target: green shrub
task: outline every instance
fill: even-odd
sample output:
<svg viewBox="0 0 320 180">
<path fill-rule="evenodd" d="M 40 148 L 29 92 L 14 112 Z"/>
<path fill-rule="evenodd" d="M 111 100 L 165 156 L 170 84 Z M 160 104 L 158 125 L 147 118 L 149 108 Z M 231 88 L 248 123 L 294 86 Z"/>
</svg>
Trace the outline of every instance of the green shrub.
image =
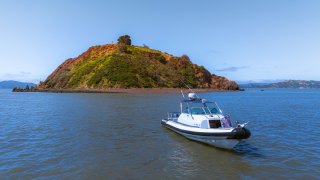
<svg viewBox="0 0 320 180">
<path fill-rule="evenodd" d="M 82 81 L 83 79 L 84 81 L 84 76 L 97 69 L 101 63 L 101 59 L 97 59 L 93 61 L 92 61 L 81 66 L 77 68 L 73 74 L 74 74 L 69 84 L 71 88 L 72 87 L 75 87 L 79 85 Z"/>
<path fill-rule="evenodd" d="M 165 64 L 167 63 L 166 58 L 160 54 L 160 56 L 159 54 L 156 58 L 160 63 Z"/>
<path fill-rule="evenodd" d="M 129 51 L 128 50 L 128 46 L 125 44 L 118 44 L 117 47 L 119 53 L 128 53 Z"/>
</svg>

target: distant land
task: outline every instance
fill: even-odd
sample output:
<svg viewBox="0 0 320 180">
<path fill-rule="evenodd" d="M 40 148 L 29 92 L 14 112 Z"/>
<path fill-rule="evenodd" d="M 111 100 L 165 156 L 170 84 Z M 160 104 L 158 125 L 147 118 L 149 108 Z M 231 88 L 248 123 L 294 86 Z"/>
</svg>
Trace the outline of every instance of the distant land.
<svg viewBox="0 0 320 180">
<path fill-rule="evenodd" d="M 241 83 L 242 85 L 245 84 L 268 84 L 280 82 L 287 80 L 288 79 L 254 79 L 250 80 L 235 80 L 239 86 Z"/>
<path fill-rule="evenodd" d="M 253 86 L 260 85 L 271 84 L 269 83 L 248 83 L 246 84 L 238 84 L 240 88 L 243 88 L 249 86 Z"/>
<path fill-rule="evenodd" d="M 11 81 L 4 81 L 0 82 L 0 89 L 14 89 L 12 88 L 17 87 L 26 88 L 27 84 L 29 87 L 34 86 L 35 88 L 36 84 L 33 83 L 23 82 L 14 81 L 10 80 Z"/>
<path fill-rule="evenodd" d="M 319 89 L 320 87 L 320 81 L 306 80 L 285 80 L 285 81 L 274 83 L 265 84 L 265 83 L 262 84 L 256 83 L 244 84 L 238 86 L 241 88 L 278 88 L 297 89 Z"/>
<path fill-rule="evenodd" d="M 145 88 L 185 88 L 183 81 L 192 88 L 205 89 L 234 90 L 239 90 L 239 85 L 234 81 L 230 81 L 224 77 L 212 74 L 202 66 L 192 63 L 190 59 L 186 54 L 180 57 L 174 56 L 167 53 L 152 49 L 145 45 L 143 47 L 131 45 L 131 40 L 129 35 L 119 37 L 117 45 L 113 43 L 104 45 L 93 46 L 76 58 L 71 58 L 62 63 L 45 81 L 40 83 L 39 89 L 68 89 L 72 90 L 79 89 L 99 90 L 120 89 Z"/>
</svg>

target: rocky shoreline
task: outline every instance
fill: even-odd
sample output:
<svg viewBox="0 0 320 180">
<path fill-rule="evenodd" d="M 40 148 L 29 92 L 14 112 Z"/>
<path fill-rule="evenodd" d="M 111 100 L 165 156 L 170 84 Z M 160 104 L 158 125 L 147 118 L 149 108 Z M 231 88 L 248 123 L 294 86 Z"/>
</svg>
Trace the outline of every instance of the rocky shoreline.
<svg viewBox="0 0 320 180">
<path fill-rule="evenodd" d="M 184 93 L 189 91 L 188 89 L 172 88 L 162 88 L 164 89 L 156 88 L 145 89 L 139 88 L 132 88 L 124 89 L 118 88 L 120 89 L 106 89 L 102 90 L 88 89 L 48 89 L 50 88 L 45 89 L 41 89 L 37 87 L 33 87 L 29 88 L 28 86 L 24 89 L 19 87 L 15 87 L 12 91 L 13 92 L 38 92 L 59 93 L 181 93 L 182 89 Z M 244 89 L 235 90 L 215 89 L 193 89 L 193 91 L 197 93 L 204 92 L 223 92 L 244 91 Z"/>
<path fill-rule="evenodd" d="M 24 89 L 19 87 L 15 87 L 12 91 L 13 92 L 40 92 L 57 93 L 106 93 L 108 92 L 96 90 L 89 90 L 73 89 L 43 89 L 33 88 L 29 88 L 28 86 Z M 110 92 L 108 93 L 113 93 L 111 92 Z"/>
</svg>

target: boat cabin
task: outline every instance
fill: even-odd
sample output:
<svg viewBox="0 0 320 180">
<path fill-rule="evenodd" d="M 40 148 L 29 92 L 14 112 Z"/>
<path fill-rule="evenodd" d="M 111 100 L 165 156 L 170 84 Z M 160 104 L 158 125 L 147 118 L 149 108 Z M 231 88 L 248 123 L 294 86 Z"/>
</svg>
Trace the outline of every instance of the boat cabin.
<svg viewBox="0 0 320 180">
<path fill-rule="evenodd" d="M 203 128 L 207 129 L 210 128 L 228 128 L 232 127 L 230 119 L 228 119 L 223 115 L 221 110 L 217 104 L 216 102 L 208 102 L 204 100 L 184 100 L 180 102 L 180 108 L 181 112 L 180 113 L 176 112 L 169 112 L 168 115 L 168 120 L 171 120 L 177 123 L 178 123 L 189 126 Z"/>
</svg>

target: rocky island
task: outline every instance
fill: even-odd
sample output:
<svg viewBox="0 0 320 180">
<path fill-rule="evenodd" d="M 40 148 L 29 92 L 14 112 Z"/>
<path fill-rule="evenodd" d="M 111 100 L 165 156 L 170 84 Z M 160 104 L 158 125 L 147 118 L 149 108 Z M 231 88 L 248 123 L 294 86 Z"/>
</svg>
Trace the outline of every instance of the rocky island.
<svg viewBox="0 0 320 180">
<path fill-rule="evenodd" d="M 145 45 L 143 47 L 131 45 L 131 40 L 129 35 L 119 37 L 117 45 L 113 43 L 109 44 L 90 47 L 87 51 L 75 58 L 71 58 L 66 60 L 50 74 L 44 82 L 40 82 L 38 86 L 32 89 L 32 91 L 48 92 L 64 92 L 69 91 L 73 92 L 80 91 L 107 92 L 133 92 L 142 89 L 152 92 L 161 89 L 174 89 L 185 88 L 185 85 L 180 80 L 184 81 L 190 88 L 194 88 L 197 92 L 223 90 L 239 90 L 238 84 L 234 81 L 230 81 L 224 77 L 212 74 L 202 66 L 197 65 L 191 62 L 190 58 L 186 54 L 179 57 L 171 55 L 167 53 L 152 49 Z M 12 91 L 21 91 L 19 88 Z M 29 88 L 22 91 L 31 91 Z"/>
</svg>

